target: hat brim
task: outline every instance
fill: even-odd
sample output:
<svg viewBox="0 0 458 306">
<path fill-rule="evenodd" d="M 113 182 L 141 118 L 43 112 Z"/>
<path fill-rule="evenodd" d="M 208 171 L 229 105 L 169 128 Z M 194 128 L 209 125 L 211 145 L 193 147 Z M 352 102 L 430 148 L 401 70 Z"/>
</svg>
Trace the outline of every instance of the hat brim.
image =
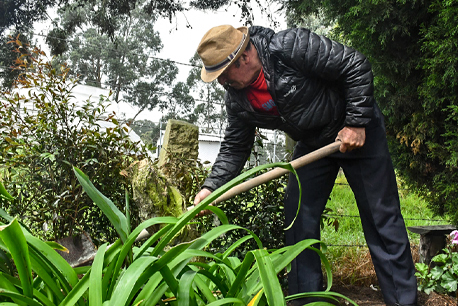
<svg viewBox="0 0 458 306">
<path fill-rule="evenodd" d="M 238 59 L 245 50 L 250 40 L 249 34 L 248 27 L 240 27 L 236 29 L 246 35 L 245 40 L 242 46 L 239 51 L 231 61 L 224 67 L 219 70 L 215 71 L 209 72 L 205 69 L 205 66 L 202 67 L 201 74 L 201 79 L 205 82 L 211 82 L 218 78 L 230 65 Z"/>
</svg>

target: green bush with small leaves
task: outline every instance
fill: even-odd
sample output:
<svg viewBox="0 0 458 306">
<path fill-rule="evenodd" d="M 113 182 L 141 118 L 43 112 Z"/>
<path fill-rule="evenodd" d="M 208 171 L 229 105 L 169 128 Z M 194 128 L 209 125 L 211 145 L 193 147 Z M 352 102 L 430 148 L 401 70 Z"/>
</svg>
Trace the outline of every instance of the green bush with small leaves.
<svg viewBox="0 0 458 306">
<path fill-rule="evenodd" d="M 106 111 L 110 97 L 97 97 L 98 100 L 77 101 L 71 94 L 78 81 L 68 77 L 69 69 L 64 66 L 54 67 L 51 61 L 45 59 L 45 55 L 41 50 L 23 46 L 18 39 L 11 42 L 17 45 L 18 57 L 15 68 L 21 73 L 12 90 L 0 92 L 0 174 L 6 186 L 13 194 L 14 200 L 9 202 L 1 201 L 0 205 L 11 215 L 15 215 L 35 233 L 53 240 L 85 231 L 92 237 L 97 245 L 116 234 L 109 230 L 109 222 L 84 193 L 74 176 L 72 166 L 77 166 L 91 176 L 95 185 L 103 192 L 110 193 L 112 200 L 120 207 L 124 206 L 125 193 L 129 191 L 129 185 L 119 173 L 133 161 L 142 158 L 146 152 L 128 138 L 128 127 L 118 122 L 113 114 Z M 20 52 L 20 48 L 27 51 Z"/>
</svg>

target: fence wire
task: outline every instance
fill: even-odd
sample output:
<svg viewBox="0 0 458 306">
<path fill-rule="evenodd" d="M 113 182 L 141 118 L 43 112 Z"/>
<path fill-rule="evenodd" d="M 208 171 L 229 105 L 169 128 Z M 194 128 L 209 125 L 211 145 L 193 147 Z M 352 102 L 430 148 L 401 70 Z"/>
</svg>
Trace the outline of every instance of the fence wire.
<svg viewBox="0 0 458 306">
<path fill-rule="evenodd" d="M 247 166 L 253 166 L 280 161 L 287 160 L 287 156 L 291 154 L 286 148 L 285 141 L 285 134 L 280 131 L 274 131 L 261 129 L 258 139 L 259 140 L 258 145 L 254 147 L 252 156 L 251 156 Z M 405 221 L 412 221 L 428 223 L 430 222 L 439 223 L 439 222 L 446 223 L 446 220 L 438 219 L 416 218 L 404 218 Z M 350 247 L 367 248 L 367 244 L 334 244 L 325 244 L 329 247 Z M 338 214 L 330 214 L 328 213 L 324 216 L 332 218 L 360 218 L 360 215 Z M 222 126 L 219 126 L 217 135 L 221 141 L 223 140 L 224 130 L 221 130 Z M 337 183 L 336 181 L 335 185 L 351 187 L 348 183 Z M 208 131 L 208 127 L 200 127 L 199 130 L 204 132 Z M 401 188 L 398 190 L 406 190 L 408 189 Z"/>
</svg>

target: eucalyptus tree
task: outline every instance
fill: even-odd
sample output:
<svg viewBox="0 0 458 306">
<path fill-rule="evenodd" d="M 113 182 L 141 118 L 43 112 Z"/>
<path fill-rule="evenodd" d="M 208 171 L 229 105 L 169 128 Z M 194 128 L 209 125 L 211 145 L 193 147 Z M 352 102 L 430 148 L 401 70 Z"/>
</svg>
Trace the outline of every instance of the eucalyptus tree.
<svg viewBox="0 0 458 306">
<path fill-rule="evenodd" d="M 132 121 L 131 127 L 140 137 L 142 141 L 146 144 L 150 145 L 155 146 L 159 137 L 160 131 L 160 125 L 158 122 L 154 122 L 150 120 L 144 119 L 140 120 L 138 120 Z"/>
<path fill-rule="evenodd" d="M 165 123 L 168 119 L 173 119 L 186 121 L 193 124 L 197 123 L 197 118 L 194 113 L 195 99 L 191 94 L 190 89 L 184 82 L 178 82 L 173 88 L 171 93 L 167 97 L 167 108 L 163 108 L 164 112 L 162 119 Z"/>
<path fill-rule="evenodd" d="M 4 68 L 12 63 L 10 52 L 11 48 L 7 47 L 8 34 L 11 30 L 15 37 L 19 33 L 31 40 L 33 34 L 34 22 L 52 18 L 48 14 L 49 9 L 62 9 L 71 12 L 80 8 L 88 7 L 91 11 L 90 21 L 98 30 L 99 34 L 105 35 L 113 40 L 119 32 L 120 20 L 127 21 L 136 11 L 140 11 L 151 19 L 168 18 L 172 24 L 179 14 L 185 15 L 188 10 L 193 9 L 212 11 L 233 5 L 237 5 L 240 9 L 240 20 L 247 24 L 252 24 L 252 2 L 274 21 L 274 16 L 264 8 L 260 0 L 194 0 L 188 1 L 172 0 L 50 0 L 31 1 L 27 0 L 1 0 L 0 5 L 0 39 L 1 43 L 0 64 L 3 68 L 0 72 L 0 76 L 3 80 L 3 85 L 11 86 L 12 80 L 18 75 L 13 70 Z M 73 14 L 66 24 L 54 28 L 48 35 L 47 40 L 55 54 L 61 54 L 68 50 L 68 45 L 66 41 L 80 26 L 87 28 L 88 22 L 87 17 Z M 192 27 L 192 24 L 187 23 L 186 27 Z"/>
<path fill-rule="evenodd" d="M 58 10 L 59 17 L 55 22 L 56 26 L 52 33 L 59 33 L 69 31 L 73 33 L 65 40 L 59 39 L 59 36 L 48 35 L 48 41 L 53 52 L 60 55 L 62 59 L 67 61 L 72 71 L 84 83 L 99 87 L 110 88 L 113 92 L 113 100 L 118 103 L 122 100 L 139 107 L 139 113 L 145 109 L 152 110 L 159 106 L 167 106 L 166 93 L 177 75 L 178 69 L 173 62 L 159 59 L 154 57 L 162 48 L 161 39 L 155 28 L 156 19 L 145 12 L 144 3 L 137 2 L 136 8 L 130 11 L 130 15 L 113 17 L 111 21 L 115 27 L 110 35 L 104 32 L 97 19 L 99 12 L 105 4 L 102 0 L 82 5 L 77 2 L 72 3 Z"/>
</svg>

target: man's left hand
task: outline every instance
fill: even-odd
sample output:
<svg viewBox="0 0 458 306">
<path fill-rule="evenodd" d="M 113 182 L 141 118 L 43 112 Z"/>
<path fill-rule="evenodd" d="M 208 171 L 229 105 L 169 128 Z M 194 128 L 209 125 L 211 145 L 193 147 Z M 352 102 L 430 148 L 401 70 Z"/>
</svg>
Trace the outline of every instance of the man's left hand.
<svg viewBox="0 0 458 306">
<path fill-rule="evenodd" d="M 344 127 L 338 134 L 336 140 L 340 140 L 342 142 L 340 148 L 340 152 L 344 153 L 348 151 L 349 152 L 354 149 L 362 147 L 364 145 L 366 136 L 364 127 Z"/>
</svg>

